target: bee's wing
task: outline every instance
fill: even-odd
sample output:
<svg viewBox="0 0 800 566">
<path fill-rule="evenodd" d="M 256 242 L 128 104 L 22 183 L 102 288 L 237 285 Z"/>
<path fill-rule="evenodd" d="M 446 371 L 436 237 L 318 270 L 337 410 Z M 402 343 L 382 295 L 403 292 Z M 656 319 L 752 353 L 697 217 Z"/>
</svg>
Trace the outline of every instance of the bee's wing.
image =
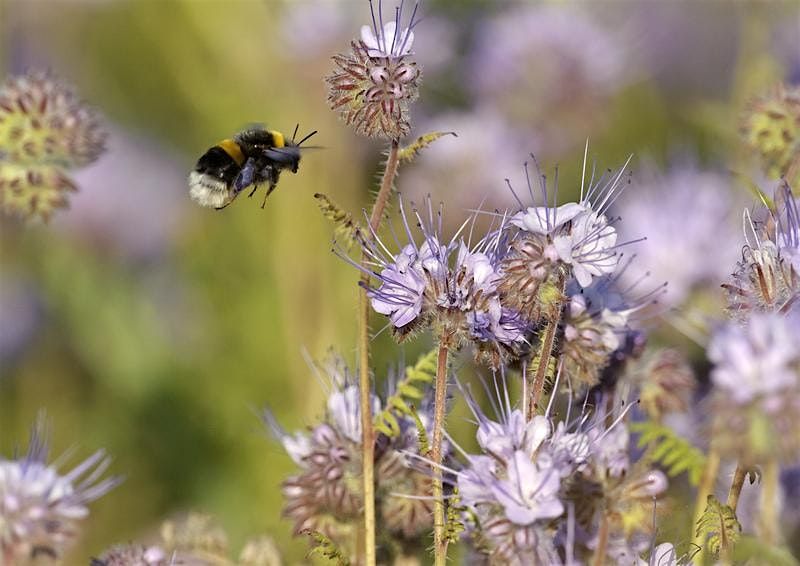
<svg viewBox="0 0 800 566">
<path fill-rule="evenodd" d="M 292 164 L 300 160 L 300 150 L 296 147 L 284 147 L 282 148 L 271 148 L 263 151 L 264 155 L 271 160 L 281 164 Z"/>
</svg>

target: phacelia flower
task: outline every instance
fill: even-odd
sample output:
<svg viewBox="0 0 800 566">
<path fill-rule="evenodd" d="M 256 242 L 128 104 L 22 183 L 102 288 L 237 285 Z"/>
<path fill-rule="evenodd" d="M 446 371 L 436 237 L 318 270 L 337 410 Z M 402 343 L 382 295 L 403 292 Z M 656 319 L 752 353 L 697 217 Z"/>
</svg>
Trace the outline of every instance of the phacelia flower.
<svg viewBox="0 0 800 566">
<path fill-rule="evenodd" d="M 580 201 L 557 206 L 549 204 L 545 176 L 541 176 L 541 189 L 544 205 L 527 207 L 518 199 L 521 210 L 510 217 L 509 223 L 518 229 L 510 242 L 510 252 L 501 261 L 499 289 L 507 307 L 517 310 L 533 321 L 559 318 L 567 282 L 573 278 L 580 287 L 588 287 L 594 278 L 613 273 L 619 263 L 618 236 L 612 221 L 605 214 L 610 203 L 618 196 L 623 169 L 607 180 L 590 181 L 588 192 L 581 191 Z M 529 193 L 533 201 L 534 191 L 525 163 L 525 169 Z"/>
<path fill-rule="evenodd" d="M 92 559 L 90 566 L 169 566 L 174 563 L 164 550 L 157 546 L 148 546 L 132 544 L 112 547 L 97 558 Z"/>
<path fill-rule="evenodd" d="M 382 16 L 382 3 L 379 2 L 377 18 L 371 1 L 372 23 L 361 28 L 361 40 L 354 40 L 351 44 L 351 51 L 346 54 L 338 54 L 332 57 L 337 69 L 325 78 L 329 87 L 328 102 L 331 108 L 339 112 L 343 120 L 360 134 L 372 137 L 377 135 L 394 141 L 408 134 L 410 130 L 409 117 L 409 105 L 417 98 L 420 72 L 416 64 L 410 57 L 414 36 L 413 29 L 416 24 L 417 5 L 415 6 L 407 27 L 402 26 L 402 10 L 398 8 L 392 21 L 384 23 Z"/>
<path fill-rule="evenodd" d="M 48 450 L 44 420 L 40 418 L 32 430 L 27 455 L 9 460 L 0 458 L 0 560 L 4 564 L 15 564 L 26 563 L 40 554 L 59 558 L 80 532 L 80 522 L 89 515 L 87 505 L 105 494 L 119 483 L 121 479 L 114 477 L 101 479 L 110 464 L 110 460 L 101 449 L 65 474 L 60 473 L 57 468 L 46 463 Z"/>
<path fill-rule="evenodd" d="M 596 539 L 601 520 L 605 513 L 610 525 L 610 539 L 626 545 L 636 540 L 650 528 L 652 499 L 665 491 L 668 483 L 664 474 L 632 459 L 629 446 L 630 435 L 624 421 L 628 408 L 609 414 L 584 403 L 581 414 L 572 416 L 573 398 L 569 400 L 565 420 L 557 422 L 552 417 L 550 404 L 544 414 L 530 418 L 510 404 L 505 375 L 501 370 L 499 384 L 496 371 L 494 388 L 498 397 L 491 401 L 498 418 L 492 419 L 485 414 L 466 388 L 461 388 L 477 427 L 476 438 L 481 454 L 469 454 L 453 442 L 466 461 L 463 465 L 452 464 L 442 469 L 455 475 L 460 503 L 464 511 L 463 519 L 476 550 L 488 554 L 491 563 L 561 565 L 564 554 L 588 561 L 592 554 L 591 542 Z M 597 407 L 623 406 L 601 396 L 597 401 Z M 565 536 L 567 529 L 574 531 L 571 536 Z"/>
<path fill-rule="evenodd" d="M 400 211 L 408 243 L 395 255 L 379 240 L 365 242 L 365 251 L 374 269 L 366 272 L 379 282 L 367 291 L 374 311 L 388 316 L 397 337 L 401 339 L 417 329 L 430 326 L 454 348 L 470 343 L 474 344 L 477 358 L 495 366 L 508 357 L 514 357 L 525 344 L 530 325 L 519 313 L 504 306 L 497 291 L 500 279 L 499 264 L 507 249 L 504 229 L 492 231 L 473 246 L 459 236 L 469 223 L 468 220 L 450 241 L 443 240 L 441 232 L 442 218 L 440 209 L 435 216 L 429 198 L 425 215 L 414 209 L 413 214 L 422 237 L 418 245 L 409 226 L 409 220 L 401 200 Z"/>
<path fill-rule="evenodd" d="M 351 546 L 361 525 L 362 493 L 361 471 L 362 441 L 358 387 L 354 378 L 340 360 L 336 359 L 325 368 L 332 384 L 324 420 L 305 433 L 289 434 L 281 428 L 269 412 L 264 412 L 266 421 L 289 455 L 300 468 L 299 473 L 288 478 L 283 485 L 285 503 L 284 514 L 294 522 L 296 535 L 311 532 L 319 532 L 329 537 L 346 552 L 356 552 Z M 409 417 L 399 415 L 397 419 L 400 429 L 395 437 L 378 435 L 376 441 L 376 471 L 377 511 L 379 519 L 392 540 L 399 545 L 412 544 L 422 534 L 432 528 L 431 478 L 429 472 L 412 468 L 408 455 L 418 452 L 416 423 Z M 371 398 L 373 415 L 381 412 L 381 400 L 374 394 Z M 423 422 L 430 421 L 423 401 L 419 415 Z"/>
<path fill-rule="evenodd" d="M 591 386 L 596 384 L 602 371 L 609 363 L 613 354 L 626 346 L 626 337 L 634 332 L 632 322 L 642 310 L 653 304 L 653 297 L 662 287 L 641 296 L 634 296 L 631 289 L 620 289 L 619 279 L 629 266 L 629 261 L 615 275 L 596 277 L 590 286 L 582 289 L 576 280 L 569 281 L 566 289 L 567 303 L 564 310 L 562 323 L 564 331 L 560 347 L 563 355 L 564 370 L 576 383 Z"/>
<path fill-rule="evenodd" d="M 84 166 L 96 160 L 104 150 L 106 135 L 96 114 L 79 99 L 72 89 L 47 74 L 38 73 L 8 78 L 0 87 L 0 206 L 5 212 L 29 218 L 38 217 L 46 220 L 54 210 L 67 206 L 67 193 L 76 189 L 66 173 L 68 169 Z"/>
<path fill-rule="evenodd" d="M 776 193 L 775 201 L 777 209 L 770 211 L 770 217 L 766 223 L 758 223 L 751 221 L 749 212 L 745 213 L 745 245 L 742 254 L 730 281 L 722 287 L 726 290 L 729 313 L 736 319 L 744 320 L 754 311 L 783 313 L 800 310 L 800 217 L 798 213 L 798 205 L 787 184 L 783 183 Z"/>
<path fill-rule="evenodd" d="M 775 179 L 784 177 L 792 184 L 800 182 L 800 87 L 779 84 L 768 93 L 751 101 L 742 119 L 741 131 L 745 141 L 759 156 L 768 175 Z"/>
<path fill-rule="evenodd" d="M 581 143 L 590 130 L 603 126 L 603 112 L 599 111 L 630 78 L 633 63 L 625 58 L 625 47 L 620 38 L 596 23 L 597 19 L 576 5 L 558 6 L 534 3 L 513 3 L 496 18 L 477 28 L 477 41 L 468 65 L 468 84 L 472 86 L 479 104 L 499 110 L 509 124 L 546 142 L 541 144 L 531 140 L 541 153 L 559 154 Z"/>
<path fill-rule="evenodd" d="M 631 372 L 632 377 L 640 389 L 640 402 L 643 409 L 652 420 L 659 422 L 665 414 L 674 413 L 681 413 L 688 410 L 691 396 L 696 386 L 696 381 L 691 367 L 683 354 L 676 350 L 668 349 L 663 349 L 646 354 L 643 358 Z"/>
<path fill-rule="evenodd" d="M 800 349 L 797 344 L 800 333 L 800 317 L 796 314 L 785 316 L 774 313 L 753 313 L 743 325 L 729 323 L 714 334 L 708 349 L 708 357 L 715 365 L 711 373 L 711 380 L 714 386 L 712 405 L 718 417 L 716 436 L 722 449 L 748 463 L 754 464 L 771 455 L 788 462 L 794 461 L 800 453 L 800 436 L 797 425 L 800 414 Z"/>
<path fill-rule="evenodd" d="M 732 199 L 732 191 L 729 180 L 720 173 L 701 170 L 690 163 L 678 163 L 663 173 L 658 173 L 654 166 L 648 166 L 637 178 L 636 190 L 628 193 L 613 208 L 626 220 L 620 224 L 621 237 L 629 239 L 647 235 L 646 239 L 631 245 L 630 250 L 636 257 L 636 261 L 622 274 L 621 281 L 625 284 L 632 284 L 646 277 L 658 282 L 669 282 L 659 301 L 672 307 L 682 304 L 693 291 L 706 285 L 716 289 L 720 281 L 729 275 L 731 267 L 741 250 L 737 236 L 738 232 Z"/>
</svg>

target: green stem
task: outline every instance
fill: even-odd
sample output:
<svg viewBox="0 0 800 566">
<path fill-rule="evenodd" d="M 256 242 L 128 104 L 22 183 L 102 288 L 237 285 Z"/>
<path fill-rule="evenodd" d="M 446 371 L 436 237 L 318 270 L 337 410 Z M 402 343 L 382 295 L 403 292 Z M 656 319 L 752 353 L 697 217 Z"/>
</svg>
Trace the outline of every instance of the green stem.
<svg viewBox="0 0 800 566">
<path fill-rule="evenodd" d="M 433 431 L 431 454 L 433 465 L 434 528 L 434 557 L 436 566 L 445 566 L 447 556 L 447 541 L 445 537 L 445 505 L 443 497 L 442 472 L 441 468 L 442 458 L 442 444 L 444 425 L 447 382 L 447 369 L 448 351 L 447 342 L 440 338 L 435 389 L 435 397 Z"/>
<path fill-rule="evenodd" d="M 747 475 L 747 470 L 739 463 L 736 468 L 726 503 L 735 513 L 738 505 L 738 501 Z"/>
<path fill-rule="evenodd" d="M 606 561 L 606 552 L 609 533 L 609 522 L 608 515 L 604 512 L 602 517 L 598 535 L 598 541 L 595 550 L 592 562 L 592 566 L 603 566 Z"/>
<path fill-rule="evenodd" d="M 773 546 L 777 545 L 779 541 L 779 532 L 780 534 L 778 511 L 776 505 L 779 480 L 779 466 L 776 458 L 770 456 L 764 465 L 762 479 L 762 491 L 760 505 L 759 523 L 761 540 L 768 545 Z"/>
<path fill-rule="evenodd" d="M 527 420 L 531 421 L 537 412 L 542 396 L 555 342 L 556 335 L 563 311 L 563 296 L 567 278 L 562 278 L 558 285 L 558 297 L 553 307 L 556 316 L 548 317 L 545 328 L 541 334 L 540 344 L 537 354 L 534 358 L 535 370 L 532 377 L 528 371 L 528 395 Z"/>
<path fill-rule="evenodd" d="M 362 433 L 362 465 L 364 508 L 364 565 L 374 566 L 376 562 L 376 551 L 375 534 L 376 528 L 374 466 L 374 432 L 370 398 L 372 389 L 370 380 L 369 363 L 369 302 L 366 291 L 367 275 L 363 275 L 361 288 L 359 294 L 358 329 L 359 373 L 359 391 Z M 379 227 L 391 192 L 399 160 L 399 143 L 395 140 L 391 145 L 379 191 L 370 216 L 370 231 L 363 236 L 369 240 Z M 362 256 L 362 265 L 366 265 L 367 257 Z"/>
<path fill-rule="evenodd" d="M 720 454 L 712 442 L 702 477 L 698 486 L 698 490 L 696 498 L 693 522 L 691 527 L 692 531 L 693 543 L 697 545 L 700 549 L 696 556 L 696 562 L 702 564 L 704 559 L 705 549 L 705 541 L 702 537 L 697 535 L 696 529 L 706 507 L 708 496 L 712 493 L 717 477 L 720 464 Z"/>
</svg>

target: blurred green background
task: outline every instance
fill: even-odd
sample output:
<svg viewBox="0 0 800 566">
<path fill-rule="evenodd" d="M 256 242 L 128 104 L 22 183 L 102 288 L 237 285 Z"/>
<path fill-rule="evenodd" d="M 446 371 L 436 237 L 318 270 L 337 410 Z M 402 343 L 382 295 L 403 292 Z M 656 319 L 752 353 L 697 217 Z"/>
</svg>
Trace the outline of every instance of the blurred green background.
<svg viewBox="0 0 800 566">
<path fill-rule="evenodd" d="M 4 1 L 0 1 L 0 71 L 4 74 L 44 68 L 73 84 L 84 98 L 105 115 L 111 134 L 108 153 L 75 177 L 82 190 L 49 225 L 26 226 L 3 220 L 0 229 L 0 321 L 3 340 L 0 361 L 0 451 L 7 455 L 24 442 L 38 410 L 45 408 L 53 426 L 52 445 L 55 456 L 74 446 L 82 456 L 102 446 L 114 456 L 113 472 L 125 475 L 126 483 L 94 504 L 75 564 L 113 544 L 146 537 L 166 518 L 189 509 L 211 512 L 230 533 L 234 550 L 249 536 L 269 532 L 291 561 L 302 561 L 307 544 L 290 540 L 290 524 L 280 519 L 280 483 L 294 465 L 262 427 L 257 413 L 268 404 L 287 428 L 299 428 L 322 414 L 324 397 L 302 354 L 320 359 L 331 346 L 353 361 L 357 272 L 331 253 L 332 228 L 318 211 L 312 194 L 323 192 L 354 213 L 368 206 L 383 148 L 380 142 L 356 138 L 326 106 L 324 79 L 332 53 L 345 50 L 369 15 L 367 1 Z M 527 145 L 516 138 L 485 139 L 486 161 L 477 164 L 493 183 L 484 186 L 489 203 L 504 201 L 504 177 L 519 178 L 526 153 L 534 148 L 548 164 L 562 163 L 561 193 L 566 200 L 579 177 L 583 143 L 588 136 L 600 166 L 617 167 L 631 152 L 663 165 L 675 151 L 690 151 L 700 163 L 747 173 L 735 132 L 744 100 L 782 80 L 799 79 L 797 3 L 699 3 L 613 2 L 588 5 L 557 2 L 553 10 L 583 10 L 585 19 L 614 35 L 622 49 L 620 78 L 602 99 L 569 103 L 542 117 L 538 100 L 530 100 L 531 129 L 540 128 L 546 137 Z M 478 115 L 493 104 L 491 96 L 474 92 L 474 67 L 484 23 L 520 6 L 484 0 L 425 2 L 415 51 L 425 75 L 413 133 L 422 134 L 426 124 L 447 124 L 447 115 Z M 301 133 L 318 129 L 314 142 L 324 148 L 305 153 L 298 175 L 285 174 L 263 211 L 259 199 L 240 199 L 222 212 L 201 209 L 189 200 L 184 177 L 207 147 L 254 121 L 290 133 L 299 121 Z M 457 226 L 482 197 L 443 180 L 423 189 L 447 201 L 450 223 Z M 413 195 L 420 183 L 404 181 L 436 176 L 436 164 L 423 159 L 401 170 L 400 189 Z M 378 374 L 398 357 L 388 332 L 377 337 L 373 358 Z M 546 121 L 566 133 L 554 151 L 548 151 Z M 423 337 L 401 348 L 408 361 L 431 344 Z M 437 144 L 475 144 L 482 134 L 441 139 Z M 457 413 L 451 420 L 463 439 L 470 432 Z M 374 331 L 385 323 L 375 317 Z"/>
</svg>

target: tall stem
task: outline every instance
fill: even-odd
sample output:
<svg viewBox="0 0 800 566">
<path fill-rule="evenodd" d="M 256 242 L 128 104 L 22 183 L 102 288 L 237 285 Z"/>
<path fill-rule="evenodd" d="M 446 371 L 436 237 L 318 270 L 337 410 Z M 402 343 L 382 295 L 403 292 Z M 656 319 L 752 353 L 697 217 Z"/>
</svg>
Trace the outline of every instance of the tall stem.
<svg viewBox="0 0 800 566">
<path fill-rule="evenodd" d="M 738 502 L 744 483 L 747 474 L 747 470 L 739 463 L 736 468 L 735 472 L 729 492 L 727 500 L 727 504 L 735 513 L 737 508 Z"/>
<path fill-rule="evenodd" d="M 608 516 L 605 512 L 602 517 L 599 529 L 597 546 L 596 546 L 592 562 L 592 566 L 603 566 L 606 562 L 606 554 L 609 532 L 609 520 Z"/>
<path fill-rule="evenodd" d="M 527 421 L 532 420 L 536 413 L 541 399 L 554 346 L 557 331 L 563 312 L 563 295 L 567 279 L 562 277 L 557 287 L 558 295 L 552 308 L 556 316 L 548 317 L 546 325 L 541 335 L 540 345 L 536 356 L 533 361 L 535 365 L 534 375 L 528 377 L 528 394 Z"/>
<path fill-rule="evenodd" d="M 374 439 L 373 418 L 370 401 L 371 389 L 369 366 L 369 302 L 366 291 L 368 276 L 364 273 L 359 294 L 358 325 L 359 377 L 360 408 L 362 433 L 362 462 L 364 513 L 364 563 L 368 566 L 374 566 L 376 562 L 375 532 L 376 528 L 375 515 L 374 452 Z M 380 188 L 370 216 L 370 230 L 363 236 L 368 239 L 372 239 L 372 234 L 378 230 L 391 192 L 394 179 L 396 175 L 399 158 L 399 143 L 395 140 L 391 144 Z M 362 265 L 366 265 L 366 257 L 362 255 Z"/>
<path fill-rule="evenodd" d="M 448 350 L 446 339 L 440 339 L 438 355 L 437 370 L 435 388 L 435 401 L 431 457 L 434 463 L 433 470 L 434 524 L 434 543 L 435 565 L 442 566 L 446 565 L 447 549 L 447 542 L 445 538 L 445 506 L 443 496 L 442 473 L 441 467 L 442 459 L 442 444 L 444 425 L 447 382 L 447 372 Z"/>
<path fill-rule="evenodd" d="M 762 541 L 767 544 L 773 546 L 778 544 L 780 531 L 778 514 L 778 510 L 776 505 L 779 480 L 779 466 L 777 460 L 771 455 L 763 466 L 762 487 L 759 518 L 760 536 Z"/>
<path fill-rule="evenodd" d="M 701 550 L 697 553 L 696 563 L 702 564 L 704 559 L 705 549 L 705 541 L 702 537 L 698 537 L 696 533 L 697 524 L 702 516 L 707 504 L 708 495 L 712 493 L 717 477 L 720 464 L 720 456 L 713 442 L 712 442 L 701 480 L 698 486 L 698 490 L 696 498 L 694 516 L 692 526 L 692 533 L 693 541 Z"/>
</svg>

